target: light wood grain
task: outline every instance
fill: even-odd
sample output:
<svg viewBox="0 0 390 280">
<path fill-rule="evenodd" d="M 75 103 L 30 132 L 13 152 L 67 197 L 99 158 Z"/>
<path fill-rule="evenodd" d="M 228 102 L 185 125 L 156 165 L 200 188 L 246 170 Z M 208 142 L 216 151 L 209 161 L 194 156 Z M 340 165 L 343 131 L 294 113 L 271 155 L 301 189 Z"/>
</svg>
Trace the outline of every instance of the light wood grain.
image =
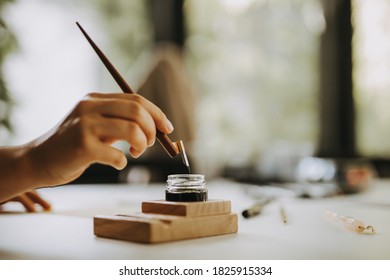
<svg viewBox="0 0 390 280">
<path fill-rule="evenodd" d="M 184 217 L 168 215 L 159 215 L 140 213 L 135 213 L 125 216 L 120 215 L 112 216 L 98 216 L 94 217 L 94 232 L 95 236 L 131 241 L 146 243 L 155 243 L 179 240 L 203 237 L 227 234 L 236 233 L 238 229 L 238 219 L 237 214 L 231 213 L 218 215 L 191 217 Z"/>
<path fill-rule="evenodd" d="M 142 202 L 142 212 L 145 213 L 161 214 L 170 215 L 192 217 L 213 215 L 226 214 L 231 212 L 231 202 L 226 200 L 213 200 L 198 202 L 178 202 L 164 201 L 146 201 Z"/>
</svg>

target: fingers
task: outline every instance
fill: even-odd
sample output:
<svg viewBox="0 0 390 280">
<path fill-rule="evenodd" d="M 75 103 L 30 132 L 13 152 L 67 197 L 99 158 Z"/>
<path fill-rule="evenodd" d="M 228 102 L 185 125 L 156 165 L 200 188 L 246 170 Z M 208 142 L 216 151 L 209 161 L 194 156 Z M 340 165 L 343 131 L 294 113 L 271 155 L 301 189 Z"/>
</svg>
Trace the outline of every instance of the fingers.
<svg viewBox="0 0 390 280">
<path fill-rule="evenodd" d="M 96 151 L 101 148 L 99 144 L 108 144 L 108 146 L 117 140 L 125 140 L 132 146 L 134 153 L 131 154 L 136 157 L 143 153 L 147 147 L 152 145 L 155 139 L 153 136 L 151 144 L 149 143 L 146 135 L 139 124 L 133 121 L 128 121 L 121 119 L 107 118 L 97 115 L 95 116 L 86 116 L 81 118 L 77 121 L 73 123 L 74 129 L 79 132 L 73 134 L 77 136 L 75 137 L 86 138 L 78 141 L 84 150 L 93 157 L 96 157 Z M 116 149 L 113 153 L 117 156 Z M 92 145 L 99 146 L 92 148 Z"/>
<path fill-rule="evenodd" d="M 131 121 L 127 121 L 119 119 L 103 119 L 103 118 L 99 120 L 99 125 L 96 131 L 99 135 L 101 139 L 106 139 L 111 136 L 114 139 L 121 139 L 125 140 L 130 143 L 132 148 L 131 151 L 132 156 L 137 157 L 144 152 L 146 148 L 154 144 L 155 138 L 155 134 L 151 134 L 150 131 L 145 133 L 144 131 L 138 123 Z M 147 134 L 149 134 L 149 139 L 147 135 Z"/>
<path fill-rule="evenodd" d="M 36 209 L 35 204 L 37 204 L 41 206 L 45 211 L 49 211 L 51 210 L 51 206 L 49 203 L 39 196 L 37 192 L 33 191 L 28 191 L 11 199 L 10 201 L 13 201 L 21 203 L 23 205 L 27 212 L 36 212 Z"/>
<path fill-rule="evenodd" d="M 103 144 L 104 143 L 98 142 L 94 145 L 94 150 L 95 152 L 93 161 L 99 163 L 112 166 L 113 167 L 119 170 L 121 170 L 126 167 L 127 163 L 127 159 L 123 152 L 111 146 Z"/>
<path fill-rule="evenodd" d="M 110 94 L 92 93 L 88 95 L 88 98 L 94 98 L 102 100 L 103 99 L 110 100 L 108 99 L 122 100 L 122 102 L 125 100 L 130 102 L 134 102 L 138 104 L 148 112 L 152 118 L 154 122 L 157 129 L 164 133 L 168 134 L 172 132 L 174 128 L 172 124 L 161 110 L 161 109 L 148 100 L 137 94 Z M 112 108 L 106 106 L 107 112 L 112 114 L 119 113 L 119 105 L 117 108 L 116 106 Z M 136 110 L 140 108 L 127 108 L 120 112 L 125 112 L 125 114 L 134 114 L 134 111 L 131 109 Z M 115 113 L 109 110 L 111 109 L 115 110 Z"/>
<path fill-rule="evenodd" d="M 168 119 L 164 113 L 158 107 L 148 100 L 144 98 L 143 98 L 139 95 L 133 95 L 136 100 L 149 112 L 153 119 L 158 130 L 162 132 L 167 134 L 171 133 L 174 129 L 172 124 Z"/>
<path fill-rule="evenodd" d="M 103 130 L 109 128 L 106 123 L 111 121 L 111 125 L 116 125 L 121 128 L 122 128 L 120 132 L 124 132 L 123 129 L 128 130 L 125 132 L 141 133 L 146 140 L 146 145 L 150 146 L 154 144 L 156 132 L 156 126 L 152 117 L 143 106 L 136 102 L 125 100 L 107 100 L 99 102 L 94 109 L 95 110 L 100 113 L 99 121 L 99 125 Z M 128 140 L 127 135 L 124 137 L 115 133 L 112 138 Z M 137 143 L 130 143 L 133 145 Z M 111 130 L 109 131 L 113 132 L 115 131 Z"/>
<path fill-rule="evenodd" d="M 36 204 L 38 204 L 46 211 L 50 211 L 51 209 L 51 204 L 45 200 L 41 197 L 39 195 L 36 191 L 28 191 L 30 192 L 26 192 L 25 194 L 30 200 Z"/>
<path fill-rule="evenodd" d="M 131 145 L 130 152 L 133 157 L 137 157 L 143 153 L 146 148 L 154 145 L 156 134 L 156 128 L 164 133 L 169 133 L 173 131 L 173 127 L 171 123 L 160 109 L 152 103 L 141 96 L 134 94 L 107 94 L 93 93 L 88 95 L 85 101 L 80 103 L 76 111 L 81 115 L 93 114 L 91 122 L 94 123 L 94 132 L 97 133 L 100 139 L 107 143 L 107 139 L 112 140 L 126 140 Z"/>
<path fill-rule="evenodd" d="M 34 203 L 26 194 L 22 194 L 11 200 L 21 203 L 23 205 L 27 212 L 36 212 Z"/>
<path fill-rule="evenodd" d="M 11 199 L 10 201 L 13 201 L 21 203 L 27 211 L 28 212 L 35 212 L 35 208 L 34 204 L 25 194 L 21 194 Z"/>
</svg>

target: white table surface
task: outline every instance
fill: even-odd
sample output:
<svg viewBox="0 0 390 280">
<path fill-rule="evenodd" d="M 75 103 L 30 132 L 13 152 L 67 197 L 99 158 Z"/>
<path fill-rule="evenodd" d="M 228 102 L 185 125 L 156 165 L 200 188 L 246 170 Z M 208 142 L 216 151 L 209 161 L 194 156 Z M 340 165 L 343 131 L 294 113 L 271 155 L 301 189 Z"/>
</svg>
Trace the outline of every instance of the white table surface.
<svg viewBox="0 0 390 280">
<path fill-rule="evenodd" d="M 162 199 L 164 195 L 164 185 L 74 185 L 40 190 L 41 195 L 53 204 L 53 211 L 46 213 L 23 213 L 19 204 L 8 205 L 0 216 L 0 259 L 117 259 L 135 259 L 139 260 L 156 259 L 216 259 L 223 260 L 256 259 L 285 260 L 296 259 L 300 260 L 357 259 L 390 259 L 390 182 L 383 181 L 377 182 L 368 191 L 355 195 L 316 199 L 304 199 L 285 196 L 278 202 L 274 202 L 267 206 L 261 215 L 246 220 L 240 214 L 243 209 L 251 205 L 255 200 L 245 192 L 242 185 L 227 181 L 220 180 L 208 182 L 209 198 L 218 199 L 227 199 L 232 201 L 232 211 L 239 214 L 238 234 L 210 237 L 150 245 L 95 237 L 93 233 L 93 216 L 99 214 L 114 214 L 140 211 L 141 202 L 147 200 Z M 377 234 L 373 235 L 360 234 L 340 228 L 326 220 L 323 215 L 326 210 L 331 210 L 346 216 L 351 216 L 375 227 Z M 281 203 L 287 212 L 288 224 L 283 224 L 279 210 Z"/>
</svg>

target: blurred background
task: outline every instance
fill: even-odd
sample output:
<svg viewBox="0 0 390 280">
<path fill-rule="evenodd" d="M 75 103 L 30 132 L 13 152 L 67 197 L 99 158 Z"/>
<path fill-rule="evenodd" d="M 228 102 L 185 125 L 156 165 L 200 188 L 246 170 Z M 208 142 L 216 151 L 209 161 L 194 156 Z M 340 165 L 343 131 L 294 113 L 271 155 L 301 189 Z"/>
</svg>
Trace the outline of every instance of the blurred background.
<svg viewBox="0 0 390 280">
<path fill-rule="evenodd" d="M 32 140 L 48 130 L 61 120 L 87 92 L 120 92 L 118 87 L 75 25 L 76 20 L 81 24 L 131 85 L 162 108 L 175 125 L 172 140 L 184 139 L 194 172 L 205 174 L 206 178 L 225 177 L 247 182 L 282 181 L 293 180 L 297 166 L 303 158 L 364 159 L 374 166 L 380 176 L 390 176 L 390 134 L 390 17 L 390 2 L 385 0 L 367 1 L 359 0 L 133 0 L 35 0 L 1 0 L 0 54 L 0 145 L 16 145 Z M 93 165 L 77 182 L 127 182 L 164 181 L 168 174 L 182 172 L 180 159 L 171 160 L 157 143 L 153 148 L 136 161 L 129 158 L 129 165 L 123 173 L 101 165 Z M 118 147 L 128 150 L 126 143 L 118 143 Z"/>
</svg>

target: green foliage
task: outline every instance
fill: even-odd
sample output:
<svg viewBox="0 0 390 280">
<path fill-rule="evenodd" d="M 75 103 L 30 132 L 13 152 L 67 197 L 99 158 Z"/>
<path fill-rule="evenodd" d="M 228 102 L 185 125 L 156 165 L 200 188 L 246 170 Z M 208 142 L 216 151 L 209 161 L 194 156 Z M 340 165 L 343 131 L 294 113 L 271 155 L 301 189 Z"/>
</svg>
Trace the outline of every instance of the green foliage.
<svg viewBox="0 0 390 280">
<path fill-rule="evenodd" d="M 103 0 L 96 0 L 94 3 L 94 7 L 100 16 L 102 24 L 103 32 L 108 35 L 109 46 L 110 50 L 110 58 L 114 61 L 116 66 L 120 69 L 128 69 L 132 68 L 134 61 L 139 57 L 142 52 L 150 46 L 152 38 L 152 29 L 147 3 L 145 0 L 132 0 L 134 1 L 122 0 L 111 1 Z"/>
<path fill-rule="evenodd" d="M 4 79 L 3 68 L 3 64 L 7 56 L 15 49 L 16 45 L 16 41 L 15 37 L 9 29 L 3 19 L 3 11 L 6 5 L 14 1 L 10 0 L 0 0 L 0 128 L 3 127 L 7 128 L 10 132 L 12 127 L 9 118 L 10 116 L 12 103 L 12 99 L 8 90 L 6 83 Z"/>
</svg>

